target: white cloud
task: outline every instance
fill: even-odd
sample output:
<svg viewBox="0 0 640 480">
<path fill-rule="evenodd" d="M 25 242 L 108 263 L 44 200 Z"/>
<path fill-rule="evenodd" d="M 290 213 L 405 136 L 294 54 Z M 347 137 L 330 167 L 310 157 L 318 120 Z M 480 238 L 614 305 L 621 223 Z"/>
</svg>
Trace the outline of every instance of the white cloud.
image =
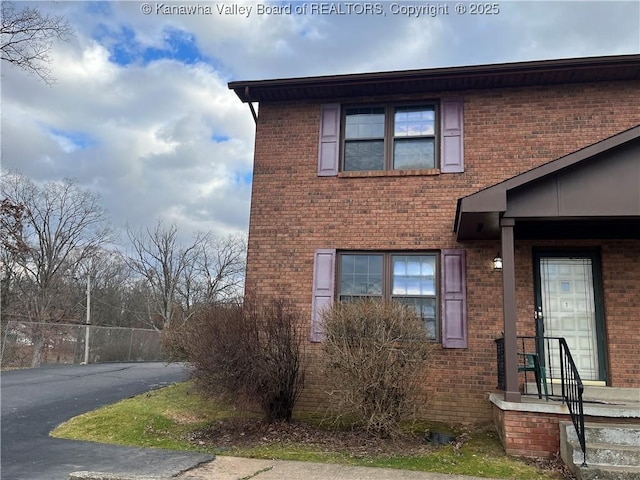
<svg viewBox="0 0 640 480">
<path fill-rule="evenodd" d="M 253 122 L 246 106 L 242 105 L 227 87 L 227 82 L 205 64 L 187 65 L 171 60 L 161 60 L 147 65 L 122 67 L 109 62 L 109 51 L 92 40 L 80 41 L 56 51 L 56 85 L 48 88 L 29 78 L 25 86 L 23 73 L 7 69 L 5 73 L 5 90 L 18 95 L 5 96 L 3 123 L 3 167 L 19 169 L 36 180 L 74 176 L 83 184 L 99 190 L 120 228 L 126 223 L 145 226 L 153 224 L 158 217 L 167 216 L 190 233 L 195 230 L 227 232 L 245 231 L 248 225 L 248 191 L 232 187 L 235 173 L 244 174 L 251 171 Z M 208 217 L 191 210 L 198 202 L 211 203 L 210 198 L 223 191 L 228 203 L 206 208 Z M 212 139 L 215 134 L 228 136 L 231 141 L 217 142 Z M 200 184 L 208 186 L 208 195 L 199 194 Z M 81 146 L 79 138 L 92 140 Z"/>
<path fill-rule="evenodd" d="M 247 17 L 239 15 L 143 15 L 140 2 L 37 2 L 37 7 L 66 15 L 77 33 L 73 41 L 55 45 L 52 68 L 58 81 L 52 88 L 9 66 L 3 66 L 2 89 L 2 167 L 16 168 L 38 181 L 70 176 L 101 193 L 117 227 L 153 225 L 159 216 L 177 223 L 187 234 L 199 230 L 223 233 L 246 230 L 248 221 L 254 125 L 250 112 L 226 86 L 229 80 L 272 78 L 515 61 L 534 59 L 640 52 L 640 5 L 636 2 L 583 1 L 563 2 L 500 1 L 500 14 L 492 16 L 457 16 L 453 14 L 414 18 L 390 14 L 389 2 L 382 2 L 386 15 L 255 15 Z M 257 2 L 237 1 L 234 5 L 256 7 Z"/>
</svg>

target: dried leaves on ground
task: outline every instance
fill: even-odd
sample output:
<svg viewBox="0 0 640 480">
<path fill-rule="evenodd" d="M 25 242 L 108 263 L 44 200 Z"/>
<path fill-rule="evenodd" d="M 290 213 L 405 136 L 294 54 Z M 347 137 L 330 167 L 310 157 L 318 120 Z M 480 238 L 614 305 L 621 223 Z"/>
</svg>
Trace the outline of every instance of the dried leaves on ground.
<svg viewBox="0 0 640 480">
<path fill-rule="evenodd" d="M 391 438 L 379 438 L 371 435 L 362 429 L 339 429 L 328 426 L 319 427 L 312 424 L 300 421 L 268 423 L 257 419 L 233 418 L 218 421 L 203 429 L 193 432 L 188 440 L 196 445 L 215 449 L 219 452 L 248 449 L 256 447 L 283 446 L 307 447 L 315 452 L 328 454 L 337 453 L 355 458 L 360 458 L 429 455 L 440 447 L 428 442 L 424 431 L 408 434 L 398 435 Z M 527 463 L 542 471 L 549 473 L 554 472 L 558 478 L 570 480 L 575 478 L 559 457 L 549 459 L 522 459 Z M 461 449 L 477 432 L 466 429 L 459 433 L 451 444 L 454 454 L 459 454 Z M 487 434 L 486 429 L 482 428 L 483 433 Z"/>
<path fill-rule="evenodd" d="M 257 420 L 235 419 L 216 422 L 207 428 L 192 434 L 190 441 L 196 444 L 210 446 L 223 450 L 234 448 L 248 448 L 261 446 L 289 444 L 299 446 L 307 446 L 325 452 L 337 452 L 355 457 L 405 455 L 419 455 L 432 451 L 433 447 L 426 443 L 423 436 L 408 434 L 391 438 L 379 438 L 372 436 L 361 430 L 340 430 L 316 427 L 306 423 L 293 421 L 288 423 L 280 422 L 271 424 Z"/>
</svg>

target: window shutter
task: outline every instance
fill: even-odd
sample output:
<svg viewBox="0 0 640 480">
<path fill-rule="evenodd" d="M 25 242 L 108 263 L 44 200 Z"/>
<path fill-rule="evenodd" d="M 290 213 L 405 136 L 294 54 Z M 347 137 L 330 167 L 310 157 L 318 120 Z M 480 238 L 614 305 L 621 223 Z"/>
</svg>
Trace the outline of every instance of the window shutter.
<svg viewBox="0 0 640 480">
<path fill-rule="evenodd" d="M 442 271 L 442 344 L 444 348 L 467 348 L 466 278 L 466 266 L 465 249 L 447 249 L 442 251 L 441 265 Z"/>
<path fill-rule="evenodd" d="M 340 104 L 326 104 L 321 106 L 321 114 L 319 138 L 318 171 L 318 176 L 336 176 L 338 172 L 339 160 L 340 113 Z"/>
<path fill-rule="evenodd" d="M 441 103 L 441 167 L 440 169 L 442 173 L 457 173 L 464 172 L 463 131 L 463 99 L 443 99 Z"/>
<path fill-rule="evenodd" d="M 324 339 L 324 335 L 322 315 L 322 311 L 326 308 L 332 306 L 334 294 L 335 270 L 335 265 L 336 249 L 317 249 L 314 254 L 313 285 L 312 315 L 311 322 L 311 342 L 319 342 Z"/>
</svg>

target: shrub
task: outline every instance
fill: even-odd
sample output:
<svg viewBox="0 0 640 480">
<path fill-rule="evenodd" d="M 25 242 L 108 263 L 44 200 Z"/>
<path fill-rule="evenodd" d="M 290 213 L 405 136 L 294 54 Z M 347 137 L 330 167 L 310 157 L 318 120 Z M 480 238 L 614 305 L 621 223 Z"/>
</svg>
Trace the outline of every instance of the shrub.
<svg viewBox="0 0 640 480">
<path fill-rule="evenodd" d="M 324 313 L 324 325 L 326 337 L 324 345 L 326 373 L 337 384 L 331 394 L 338 398 L 338 413 L 352 419 L 370 433 L 383 437 L 398 433 L 400 422 L 405 414 L 413 409 L 415 396 L 420 386 L 420 374 L 425 365 L 431 346 L 423 324 L 412 309 L 400 303 L 373 299 L 350 302 L 339 302 Z"/>
<path fill-rule="evenodd" d="M 304 384 L 303 350 L 298 326 L 300 318 L 299 312 L 286 300 L 277 299 L 260 302 L 247 301 L 242 305 L 213 306 L 205 310 L 180 328 L 168 333 L 165 342 L 175 358 L 183 356 L 192 367 L 195 380 L 205 393 L 224 397 L 237 403 L 243 401 L 258 402 L 268 421 L 289 421 Z"/>
</svg>

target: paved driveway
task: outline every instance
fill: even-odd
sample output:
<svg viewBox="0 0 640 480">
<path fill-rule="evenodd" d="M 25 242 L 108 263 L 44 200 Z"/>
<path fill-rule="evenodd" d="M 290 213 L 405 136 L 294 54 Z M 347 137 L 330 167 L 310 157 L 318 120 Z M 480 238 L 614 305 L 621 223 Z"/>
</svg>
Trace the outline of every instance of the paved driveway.
<svg viewBox="0 0 640 480">
<path fill-rule="evenodd" d="M 83 366 L 59 366 L 3 372 L 0 379 L 1 411 L 1 480 L 67 480 L 69 472 L 85 470 L 144 475 L 175 474 L 212 458 L 206 455 L 151 449 L 138 449 L 49 438 L 49 432 L 59 424 L 72 417 L 100 406 L 156 388 L 186 379 L 188 375 L 180 365 L 166 365 L 162 363 L 117 363 Z"/>
</svg>

